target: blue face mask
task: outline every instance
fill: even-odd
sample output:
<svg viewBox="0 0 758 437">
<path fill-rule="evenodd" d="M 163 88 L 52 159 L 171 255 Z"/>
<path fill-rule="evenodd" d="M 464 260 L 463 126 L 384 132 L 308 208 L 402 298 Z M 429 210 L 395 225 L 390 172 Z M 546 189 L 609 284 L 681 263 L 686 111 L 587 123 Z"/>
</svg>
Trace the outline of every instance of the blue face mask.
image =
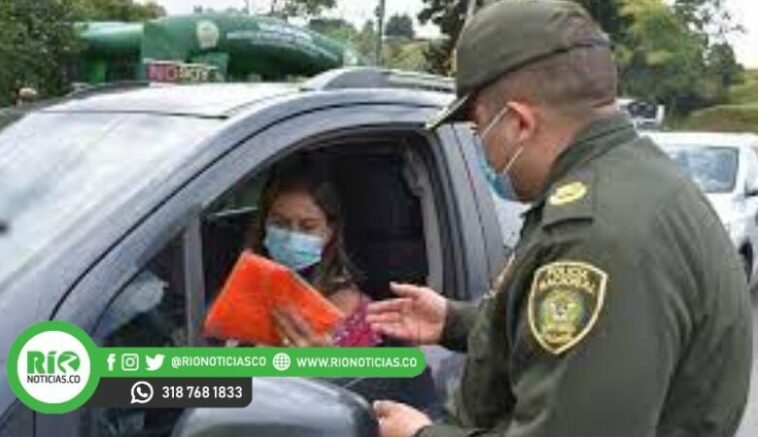
<svg viewBox="0 0 758 437">
<path fill-rule="evenodd" d="M 506 200 L 513 200 L 517 198 L 508 174 L 513 165 L 523 152 L 524 148 L 520 147 L 510 159 L 502 173 L 493 168 L 487 159 L 484 150 L 477 146 L 477 154 L 480 166 L 488 183 L 500 198 Z M 489 134 L 504 118 L 511 107 L 505 106 L 492 120 L 486 128 L 482 132 L 480 136 L 482 145 Z"/>
<path fill-rule="evenodd" d="M 493 167 L 489 163 L 480 147 L 476 147 L 478 153 L 476 153 L 479 166 L 487 182 L 500 199 L 510 200 L 514 199 L 514 192 L 509 179 L 503 175 L 497 173 Z"/>
<path fill-rule="evenodd" d="M 264 245 L 273 260 L 295 271 L 301 271 L 320 262 L 324 245 L 324 240 L 320 237 L 303 233 L 286 230 L 278 227 L 270 225 L 266 227 L 266 236 L 264 240 Z"/>
</svg>

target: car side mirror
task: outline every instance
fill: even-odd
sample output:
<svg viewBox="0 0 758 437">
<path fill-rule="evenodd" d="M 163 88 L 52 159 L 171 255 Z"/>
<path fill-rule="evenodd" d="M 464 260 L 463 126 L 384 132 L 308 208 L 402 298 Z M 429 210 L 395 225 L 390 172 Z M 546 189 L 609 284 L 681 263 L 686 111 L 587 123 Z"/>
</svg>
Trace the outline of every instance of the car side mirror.
<svg viewBox="0 0 758 437">
<path fill-rule="evenodd" d="M 228 435 L 254 435 L 258 437 L 309 437 L 315 435 L 342 437 L 378 436 L 378 426 L 369 404 L 362 398 L 346 390 L 322 381 L 297 378 L 253 378 L 252 403 L 248 407 L 236 409 L 214 409 L 208 408 L 190 409 L 185 412 L 172 433 L 172 437 L 212 437 Z"/>
</svg>

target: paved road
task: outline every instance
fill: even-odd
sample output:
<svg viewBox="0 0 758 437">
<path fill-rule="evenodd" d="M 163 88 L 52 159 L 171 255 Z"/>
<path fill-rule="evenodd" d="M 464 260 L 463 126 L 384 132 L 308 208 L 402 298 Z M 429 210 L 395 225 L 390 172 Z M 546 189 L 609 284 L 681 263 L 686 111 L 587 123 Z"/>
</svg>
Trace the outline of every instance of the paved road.
<svg viewBox="0 0 758 437">
<path fill-rule="evenodd" d="M 754 437 L 758 436 L 758 293 L 753 292 L 753 328 L 754 336 L 753 343 L 754 345 L 753 378 L 749 399 L 742 425 L 736 437 Z"/>
</svg>

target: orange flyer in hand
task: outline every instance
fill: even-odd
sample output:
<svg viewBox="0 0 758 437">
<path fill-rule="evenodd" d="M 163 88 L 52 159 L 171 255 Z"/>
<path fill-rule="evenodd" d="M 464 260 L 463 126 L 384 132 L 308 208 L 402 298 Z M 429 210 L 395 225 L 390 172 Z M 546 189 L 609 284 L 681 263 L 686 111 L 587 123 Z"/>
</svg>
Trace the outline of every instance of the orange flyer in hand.
<svg viewBox="0 0 758 437">
<path fill-rule="evenodd" d="M 296 274 L 285 267 L 249 251 L 244 251 L 240 256 L 218 297 L 211 307 L 204 324 L 204 336 L 222 339 L 235 339 L 247 344 L 280 345 L 281 340 L 273 320 L 273 312 L 275 308 L 287 306 L 295 308 L 316 334 L 321 335 L 332 332 L 344 317 L 340 310 Z"/>
</svg>

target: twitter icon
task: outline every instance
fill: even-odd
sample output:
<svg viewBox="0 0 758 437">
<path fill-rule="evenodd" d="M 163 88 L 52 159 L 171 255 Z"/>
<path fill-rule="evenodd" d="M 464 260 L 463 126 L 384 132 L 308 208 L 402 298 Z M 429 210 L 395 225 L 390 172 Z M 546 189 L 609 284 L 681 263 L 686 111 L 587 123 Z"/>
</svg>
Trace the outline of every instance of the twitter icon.
<svg viewBox="0 0 758 437">
<path fill-rule="evenodd" d="M 157 354 L 152 357 L 146 354 L 146 370 L 153 372 L 159 370 L 162 366 L 164 361 L 165 355 L 163 354 Z"/>
</svg>

